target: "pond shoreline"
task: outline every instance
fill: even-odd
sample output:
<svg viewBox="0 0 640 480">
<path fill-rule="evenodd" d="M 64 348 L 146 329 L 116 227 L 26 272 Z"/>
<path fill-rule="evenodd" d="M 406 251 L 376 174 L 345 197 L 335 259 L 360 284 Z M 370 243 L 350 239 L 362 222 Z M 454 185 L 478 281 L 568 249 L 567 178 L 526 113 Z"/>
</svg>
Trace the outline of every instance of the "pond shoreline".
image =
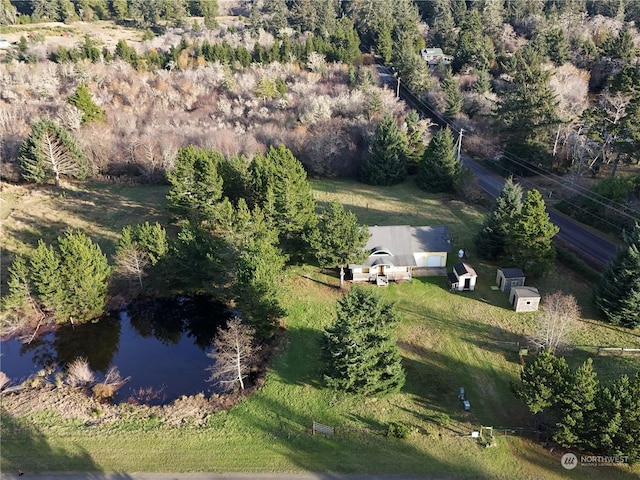
<svg viewBox="0 0 640 480">
<path fill-rule="evenodd" d="M 0 396 L 3 415 L 19 418 L 46 411 L 50 411 L 67 420 L 81 420 L 87 425 L 97 425 L 115 423 L 132 414 L 142 419 L 154 417 L 161 420 L 162 424 L 170 426 L 179 426 L 185 424 L 204 425 L 210 415 L 223 410 L 228 410 L 261 388 L 265 381 L 268 368 L 272 360 L 285 349 L 287 343 L 285 329 L 281 327 L 263 347 L 260 360 L 252 376 L 252 382 L 247 388 L 226 393 L 214 394 L 207 398 L 203 393 L 192 395 L 184 395 L 165 405 L 156 405 L 102 402 L 92 396 L 87 389 L 54 383 L 45 377 L 37 377 L 23 382 L 24 388 L 13 392 L 0 391 Z"/>
</svg>

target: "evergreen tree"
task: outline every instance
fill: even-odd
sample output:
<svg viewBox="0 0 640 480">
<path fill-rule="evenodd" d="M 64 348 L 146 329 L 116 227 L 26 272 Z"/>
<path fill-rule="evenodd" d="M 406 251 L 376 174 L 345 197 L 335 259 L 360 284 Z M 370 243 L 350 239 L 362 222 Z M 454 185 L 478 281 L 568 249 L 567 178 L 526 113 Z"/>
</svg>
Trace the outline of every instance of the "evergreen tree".
<svg viewBox="0 0 640 480">
<path fill-rule="evenodd" d="M 111 0 L 111 5 L 115 18 L 119 20 L 123 20 L 127 18 L 128 14 L 128 5 L 127 0 Z"/>
<path fill-rule="evenodd" d="M 216 17 L 218 16 L 218 0 L 195 0 L 195 7 L 197 11 L 197 15 L 203 16 L 205 26 L 210 29 L 216 28 L 218 25 Z"/>
<path fill-rule="evenodd" d="M 466 15 L 465 19 L 460 28 L 460 32 L 457 45 L 457 49 L 454 56 L 453 67 L 456 72 L 461 71 L 463 68 L 487 70 L 491 65 L 495 58 L 495 54 L 493 42 L 489 36 L 483 34 L 483 27 L 478 10 L 473 9 Z"/>
<path fill-rule="evenodd" d="M 425 92 L 431 88 L 433 83 L 427 64 L 417 52 L 414 45 L 415 41 L 413 37 L 409 35 L 405 35 L 400 33 L 394 43 L 395 47 L 393 50 L 392 59 L 393 64 L 397 67 L 399 76 L 402 80 L 403 84 L 407 85 L 412 90 L 417 93 L 421 93 Z"/>
<path fill-rule="evenodd" d="M 547 48 L 547 54 L 552 62 L 557 66 L 561 66 L 570 59 L 570 45 L 564 30 L 561 28 L 551 28 L 545 32 L 545 37 Z"/>
<path fill-rule="evenodd" d="M 509 231 L 509 238 L 505 249 L 507 258 L 515 265 L 519 266 L 537 276 L 542 275 L 555 261 L 556 251 L 552 239 L 560 229 L 550 222 L 546 209 L 545 203 L 539 191 L 534 189 L 527 191 L 520 214 L 515 220 Z"/>
<path fill-rule="evenodd" d="M 380 28 L 377 35 L 376 45 L 376 49 L 377 53 L 381 56 L 385 64 L 389 64 L 392 60 L 393 46 L 393 41 L 391 28 L 387 26 L 386 28 Z"/>
<path fill-rule="evenodd" d="M 501 0 L 480 0 L 479 10 L 481 11 L 482 23 L 483 24 L 485 33 L 495 42 L 499 41 L 503 32 L 504 14 L 504 2 Z"/>
<path fill-rule="evenodd" d="M 426 124 L 421 120 L 417 111 L 412 109 L 408 114 L 405 120 L 407 141 L 405 155 L 407 163 L 407 169 L 408 173 L 413 174 L 417 173 L 418 165 L 423 157 L 426 146 L 424 141 L 424 137 L 426 129 Z"/>
<path fill-rule="evenodd" d="M 483 224 L 482 228 L 473 239 L 479 256 L 487 259 L 494 260 L 501 257 L 505 254 L 505 249 L 509 239 L 509 234 L 511 227 L 519 216 L 522 208 L 522 199 L 523 193 L 520 185 L 513 183 L 511 176 L 506 180 L 500 195 L 496 198 L 496 202 L 493 210 Z"/>
<path fill-rule="evenodd" d="M 270 30 L 277 38 L 282 30 L 288 26 L 288 9 L 285 0 L 265 0 L 264 7 L 265 13 L 271 15 L 271 19 L 268 23 Z"/>
<path fill-rule="evenodd" d="M 33 287 L 29 267 L 24 257 L 18 256 L 14 260 L 8 269 L 10 277 L 7 283 L 8 291 L 3 297 L 1 305 L 4 312 L 12 311 L 21 316 L 28 315 L 25 310 L 30 304 L 35 305 L 33 294 Z"/>
<path fill-rule="evenodd" d="M 432 30 L 433 45 L 440 48 L 446 53 L 455 52 L 457 44 L 457 30 L 453 15 L 452 5 L 463 3 L 449 0 L 434 0 L 433 5 L 434 12 Z"/>
<path fill-rule="evenodd" d="M 31 128 L 31 132 L 21 145 L 19 160 L 21 167 L 23 179 L 30 182 L 42 183 L 51 178 L 55 179 L 56 186 L 60 186 L 60 176 L 67 176 L 79 179 L 84 179 L 88 171 L 87 159 L 70 133 L 61 126 L 48 118 L 43 118 L 34 121 Z"/>
<path fill-rule="evenodd" d="M 270 147 L 266 155 L 255 154 L 249 167 L 253 205 L 259 205 L 265 213 L 273 219 L 275 227 L 281 232 L 283 240 L 290 241 L 313 228 L 317 220 L 315 212 L 316 202 L 304 168 L 300 162 L 287 147 L 281 146 L 277 148 Z"/>
<path fill-rule="evenodd" d="M 438 131 L 430 141 L 418 166 L 418 176 L 417 181 L 419 187 L 427 191 L 438 192 L 454 192 L 462 171 L 461 162 L 457 155 L 453 135 L 450 129 L 446 128 Z"/>
<path fill-rule="evenodd" d="M 290 12 L 290 17 L 289 22 L 292 28 L 296 28 L 301 32 L 315 32 L 316 30 L 318 21 L 316 8 L 312 1 L 313 0 L 293 0 Z"/>
<path fill-rule="evenodd" d="M 608 58 L 621 60 L 627 62 L 631 62 L 636 55 L 632 35 L 628 28 L 625 27 L 620 30 L 617 35 L 611 31 L 602 46 L 602 53 Z"/>
<path fill-rule="evenodd" d="M 239 199 L 235 208 L 226 198 L 222 204 L 217 224 L 217 232 L 228 244 L 233 263 L 232 269 L 236 274 L 236 282 L 233 288 L 236 304 L 261 337 L 269 336 L 272 332 L 277 320 L 284 312 L 280 302 L 280 282 L 287 258 L 281 251 L 278 245 L 278 230 L 274 227 L 273 220 L 265 214 L 259 206 L 249 209 L 244 199 Z"/>
<path fill-rule="evenodd" d="M 222 157 L 219 153 L 206 149 L 199 149 L 191 145 L 179 150 L 175 161 L 174 168 L 166 173 L 170 186 L 167 198 L 170 210 L 179 215 L 200 220 L 215 218 L 215 209 L 222 195 L 222 179 L 217 171 L 217 167 L 221 161 Z"/>
<path fill-rule="evenodd" d="M 110 271 L 107 259 L 98 245 L 83 233 L 79 231 L 69 231 L 63 236 L 58 238 L 58 244 L 60 255 L 60 265 L 62 276 L 63 302 L 55 306 L 55 316 L 58 321 L 86 321 L 95 319 L 103 313 L 106 299 L 107 287 Z"/>
<path fill-rule="evenodd" d="M 336 311 L 337 318 L 334 324 L 325 330 L 324 341 L 324 351 L 326 363 L 325 379 L 329 387 L 348 392 L 368 396 L 390 394 L 399 391 L 406 380 L 393 331 L 399 319 L 393 305 L 385 303 L 371 290 L 354 286 L 338 303 Z"/>
<path fill-rule="evenodd" d="M 495 116 L 500 131 L 503 135 L 503 147 L 509 155 L 504 157 L 510 169 L 521 174 L 531 174 L 538 166 L 547 164 L 551 132 L 560 121 L 557 113 L 558 101 L 549 84 L 550 72 L 543 70 L 539 57 L 531 49 L 524 52 L 516 52 L 510 60 L 507 69 L 512 78 L 511 83 L 500 97 L 495 112 Z M 514 157 L 521 159 L 516 164 L 507 159 Z"/>
<path fill-rule="evenodd" d="M 488 71 L 484 70 L 477 71 L 477 79 L 473 86 L 474 91 L 479 94 L 483 94 L 491 91 L 492 87 L 491 84 L 490 75 Z"/>
<path fill-rule="evenodd" d="M 463 104 L 463 96 L 457 81 L 454 77 L 450 69 L 448 69 L 442 83 L 442 88 L 446 96 L 445 115 L 449 117 L 453 117 L 459 113 Z"/>
<path fill-rule="evenodd" d="M 579 368 L 572 372 L 567 383 L 566 393 L 561 399 L 561 416 L 560 421 L 557 425 L 557 430 L 553 438 L 555 442 L 565 447 L 577 447 L 581 449 L 588 449 L 590 440 L 595 432 L 593 421 L 596 409 L 595 400 L 598 390 L 598 382 L 596 373 L 593 369 L 592 359 L 588 358 Z"/>
<path fill-rule="evenodd" d="M 361 256 L 369 235 L 367 228 L 359 224 L 356 215 L 352 212 L 345 211 L 343 205 L 336 201 L 331 201 L 319 215 L 318 226 L 309 234 L 309 243 L 320 265 L 324 267 L 333 267 L 337 266 L 344 267 L 350 262 L 355 261 Z"/>
<path fill-rule="evenodd" d="M 105 117 L 105 111 L 95 103 L 90 92 L 84 83 L 81 83 L 76 89 L 74 93 L 67 98 L 68 102 L 78 108 L 83 114 L 82 123 L 86 123 L 95 120 L 102 121 Z"/>
<path fill-rule="evenodd" d="M 98 245 L 94 243 L 84 233 L 70 231 L 58 239 L 58 251 L 41 240 L 30 258 L 30 270 L 35 294 L 46 312 L 50 313 L 58 323 L 70 322 L 75 323 L 93 320 L 103 314 L 110 271 L 107 259 Z"/>
<path fill-rule="evenodd" d="M 361 170 L 360 174 L 363 181 L 371 185 L 394 185 L 403 181 L 406 176 L 406 141 L 395 120 L 391 115 L 385 114 L 376 130 L 374 139 L 369 151 L 369 154 Z"/>
<path fill-rule="evenodd" d="M 615 325 L 621 325 L 631 328 L 640 326 L 640 225 L 636 222 L 629 232 L 623 231 L 623 244 L 616 257 L 603 273 L 601 278 L 594 289 L 594 302 L 609 322 Z"/>
<path fill-rule="evenodd" d="M 570 370 L 564 358 L 555 357 L 550 351 L 546 350 L 537 355 L 534 361 L 528 364 L 521 372 L 521 384 L 512 386 L 515 395 L 526 403 L 530 411 L 534 414 L 538 414 L 549 409 L 555 409 L 567 392 L 567 384 Z"/>
</svg>

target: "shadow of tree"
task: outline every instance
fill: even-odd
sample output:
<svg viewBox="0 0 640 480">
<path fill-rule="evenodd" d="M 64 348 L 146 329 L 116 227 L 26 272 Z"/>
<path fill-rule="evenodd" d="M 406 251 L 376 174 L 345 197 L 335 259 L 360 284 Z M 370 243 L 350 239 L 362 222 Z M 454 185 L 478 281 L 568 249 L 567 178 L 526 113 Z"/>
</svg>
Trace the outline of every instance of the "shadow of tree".
<svg viewBox="0 0 640 480">
<path fill-rule="evenodd" d="M 89 480 L 102 478 L 101 470 L 81 445 L 76 444 L 74 451 L 68 451 L 52 446 L 43 434 L 25 420 L 15 418 L 0 408 L 0 424 L 2 428 L 2 434 L 0 454 L 0 464 L 3 475 L 13 475 L 20 476 L 34 472 L 87 472 L 81 474 L 83 479 Z M 115 480 L 122 480 L 131 479 L 130 475 L 122 473 L 113 473 L 109 478 Z"/>
<path fill-rule="evenodd" d="M 335 435 L 327 436 L 320 434 L 312 435 L 311 428 L 313 421 L 325 417 L 321 412 L 317 412 L 312 408 L 302 412 L 284 403 L 275 402 L 265 396 L 257 395 L 251 399 L 251 408 L 240 408 L 243 422 L 273 438 L 272 447 L 275 452 L 286 454 L 287 458 L 305 471 L 316 472 L 313 478 L 337 478 L 331 472 L 370 474 L 419 474 L 454 475 L 458 478 L 482 478 L 487 476 L 477 465 L 461 465 L 453 458 L 448 461 L 433 457 L 410 443 L 386 437 L 376 421 L 368 418 L 335 415 L 327 419 L 335 428 Z M 365 424 L 359 427 L 353 425 L 354 419 Z M 389 463 L 389 456 L 393 456 L 394 461 Z M 398 464 L 402 464 L 402 469 L 398 470 Z"/>
</svg>

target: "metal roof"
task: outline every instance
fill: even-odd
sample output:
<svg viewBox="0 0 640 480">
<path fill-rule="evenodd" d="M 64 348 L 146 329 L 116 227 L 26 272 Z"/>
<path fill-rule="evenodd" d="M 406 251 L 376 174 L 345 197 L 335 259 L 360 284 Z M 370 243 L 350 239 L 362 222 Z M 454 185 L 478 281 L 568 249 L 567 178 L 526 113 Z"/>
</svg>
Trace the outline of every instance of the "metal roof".
<svg viewBox="0 0 640 480">
<path fill-rule="evenodd" d="M 500 271 L 502 271 L 504 277 L 507 278 L 524 278 L 525 276 L 524 272 L 521 269 L 517 268 L 499 268 Z"/>
<path fill-rule="evenodd" d="M 460 276 L 467 274 L 473 276 L 477 276 L 477 274 L 475 270 L 468 263 L 460 262 L 455 264 L 453 268 L 459 277 Z"/>
</svg>

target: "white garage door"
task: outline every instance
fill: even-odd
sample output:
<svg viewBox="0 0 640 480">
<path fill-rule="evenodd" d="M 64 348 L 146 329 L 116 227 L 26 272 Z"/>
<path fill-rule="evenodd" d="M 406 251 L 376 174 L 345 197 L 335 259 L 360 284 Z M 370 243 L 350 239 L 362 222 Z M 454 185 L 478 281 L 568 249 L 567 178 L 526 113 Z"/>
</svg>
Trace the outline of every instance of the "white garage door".
<svg viewBox="0 0 640 480">
<path fill-rule="evenodd" d="M 441 265 L 441 257 L 439 256 L 428 256 L 427 259 L 427 267 L 440 267 Z"/>
</svg>

